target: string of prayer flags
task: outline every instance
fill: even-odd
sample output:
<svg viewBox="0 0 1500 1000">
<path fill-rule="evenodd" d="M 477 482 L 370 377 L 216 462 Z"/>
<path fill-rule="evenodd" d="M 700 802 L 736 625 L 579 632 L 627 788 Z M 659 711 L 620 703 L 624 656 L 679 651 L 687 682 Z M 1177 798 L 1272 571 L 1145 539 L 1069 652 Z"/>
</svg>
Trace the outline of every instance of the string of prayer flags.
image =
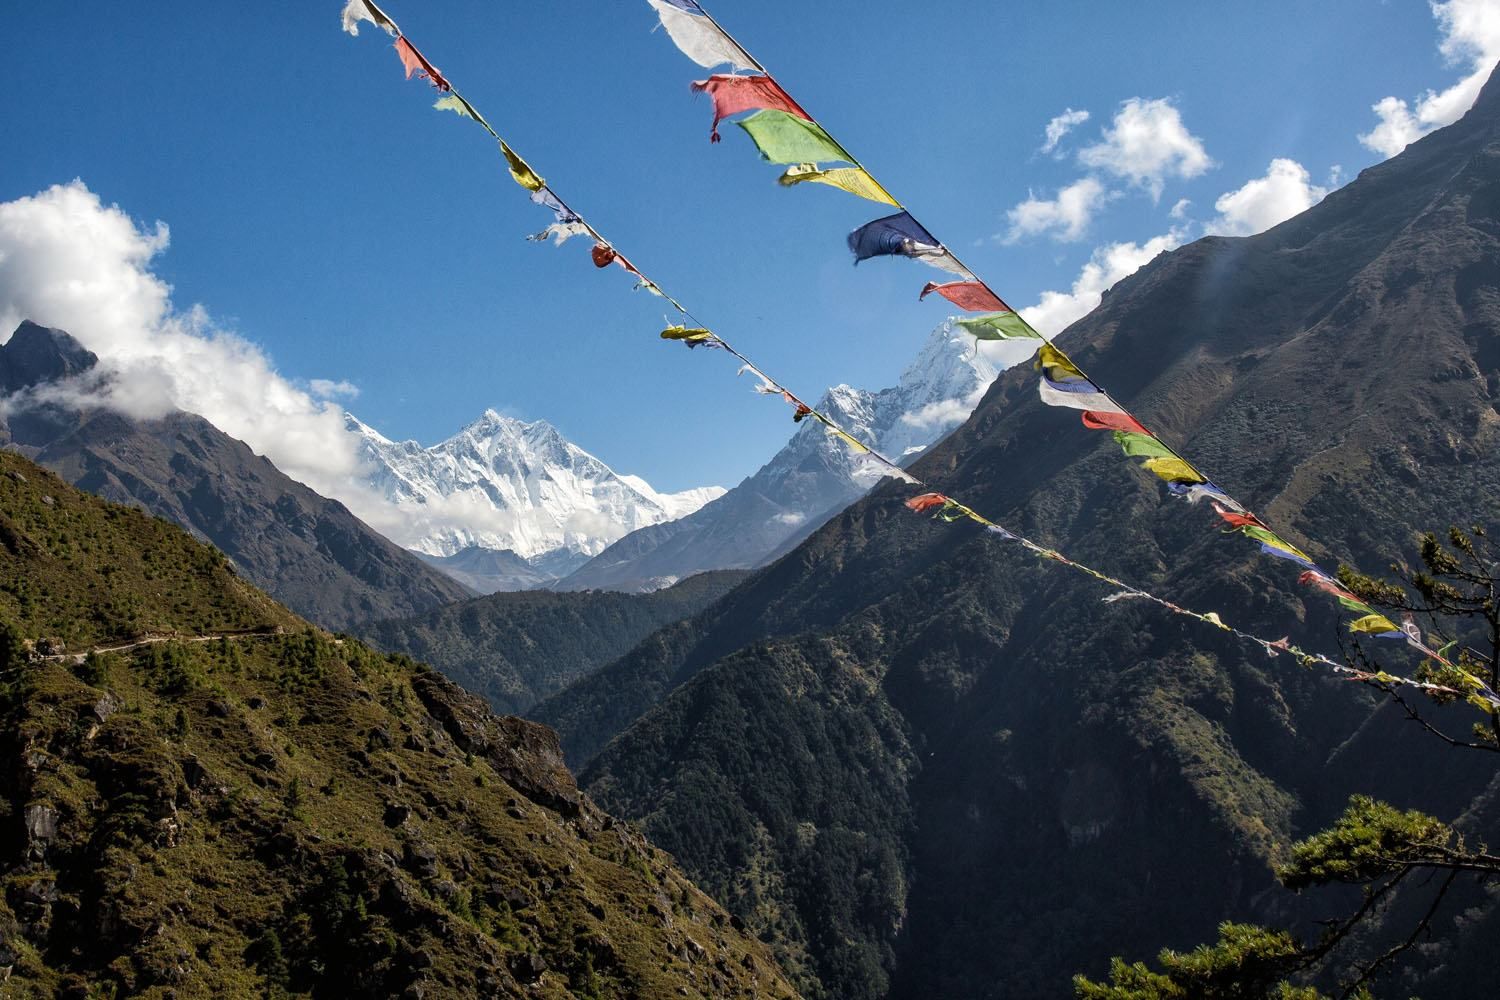
<svg viewBox="0 0 1500 1000">
<path fill-rule="evenodd" d="M 546 230 L 560 239 L 587 233 L 595 239 L 592 257 L 600 268 L 616 262 L 640 279 L 636 286 L 665 297 L 665 293 L 616 250 L 602 235 L 563 203 L 542 180 L 493 130 L 467 101 L 453 93 L 455 100 L 439 102 L 439 107 L 477 120 L 495 136 L 516 181 L 531 192 L 531 201 L 554 212 L 557 222 Z M 731 345 L 695 322 L 694 326 L 667 327 L 661 337 L 694 346 L 705 344 L 723 349 L 740 360 L 763 380 L 759 391 L 779 394 L 796 408 L 794 418 L 798 423 L 811 416 L 870 461 L 878 463 L 903 482 L 920 487 L 925 484 L 839 427 L 825 415 L 809 407 L 765 375 Z M 936 516 L 945 521 L 970 520 L 1002 538 L 1017 541 L 1031 551 L 1119 588 L 1134 588 L 1003 528 L 962 504 L 940 494 L 926 494 L 911 501 L 913 509 L 936 510 Z M 345 6 L 345 28 L 356 32 L 360 21 L 370 21 L 397 36 L 397 46 L 409 76 L 420 73 L 447 95 L 453 89 L 446 79 L 409 43 L 389 18 L 368 0 Z M 1085 419 L 1109 420 L 1112 414 L 1125 415 L 1095 385 L 1083 377 L 1061 368 L 1053 373 L 1064 381 L 1055 384 L 1044 378 L 1044 389 L 1056 394 L 1094 403 L 1085 409 Z M 958 284 L 978 284 L 977 279 L 905 212 L 896 218 L 906 218 L 919 234 L 888 252 L 924 260 L 948 268 L 966 280 Z M 733 53 L 743 56 L 744 68 L 761 69 L 713 23 L 695 0 L 649 0 L 664 16 L 664 23 L 676 13 L 702 22 L 690 28 L 714 44 L 715 36 Z M 1192 483 L 1168 482 L 1172 492 L 1195 500 L 1207 495 L 1238 511 L 1244 510 L 1201 476 Z M 1473 694 L 1471 699 L 1490 712 L 1500 707 L 1500 698 L 1478 679 L 1466 674 L 1464 682 Z M 1393 630 L 1436 659 L 1442 658 L 1420 645 L 1420 632 L 1413 636 L 1394 628 L 1388 620 L 1376 615 L 1379 622 L 1361 619 L 1362 626 L 1373 634 L 1386 635 Z M 1142 596 L 1176 613 L 1228 628 L 1216 615 L 1199 615 L 1141 591 Z M 1302 662 L 1316 662 L 1352 677 L 1356 672 L 1325 657 L 1313 657 L 1296 651 Z M 846 160 L 858 166 L 821 128 L 803 134 L 824 142 Z M 1413 684 L 1425 689 L 1461 694 L 1450 689 L 1381 674 L 1381 683 Z M 787 112 L 765 108 L 750 117 L 769 121 L 779 115 L 782 120 L 798 120 Z M 1235 634 L 1272 652 L 1278 646 L 1232 628 Z M 1109 429 L 1146 434 L 1137 421 Z M 1283 549 L 1305 560 L 1296 550 L 1272 536 Z M 795 162 L 815 163 L 819 156 L 798 156 Z M 667 299 L 684 316 L 692 317 L 678 302 Z M 993 308 L 986 300 L 983 308 Z M 1244 530 L 1260 530 L 1251 525 Z M 1158 457 L 1149 462 L 1165 461 Z M 999 303 L 1001 312 L 1008 311 Z"/>
<path fill-rule="evenodd" d="M 718 125 L 725 118 L 748 111 L 759 110 L 774 110 L 783 112 L 810 122 L 810 117 L 772 78 L 765 76 L 714 75 L 705 80 L 695 82 L 690 86 L 694 93 L 708 93 L 713 101 L 715 114 L 711 131 L 711 143 L 721 142 Z"/>
<path fill-rule="evenodd" d="M 370 0 L 349 0 L 342 13 L 343 30 L 354 37 L 359 35 L 359 22 L 367 21 L 380 27 L 393 37 L 401 34 L 393 21 Z"/>
<path fill-rule="evenodd" d="M 406 72 L 406 77 L 409 81 L 414 74 L 423 79 L 429 80 L 438 91 L 447 92 L 452 89 L 450 84 L 434 66 L 402 36 L 398 36 L 395 43 L 395 48 Z"/>
<path fill-rule="evenodd" d="M 745 71 L 758 70 L 760 66 L 748 54 L 713 22 L 695 0 L 647 0 L 659 15 L 660 23 L 679 50 L 698 65 L 708 69 L 727 64 L 738 70 Z"/>
<path fill-rule="evenodd" d="M 930 282 L 922 290 L 919 299 L 924 300 L 929 294 L 936 293 L 960 309 L 972 312 L 1015 312 L 982 282 L 953 282 L 942 284 Z"/>
<path fill-rule="evenodd" d="M 1042 340 L 1041 335 L 1031 328 L 1016 312 L 1005 311 L 973 317 L 956 318 L 953 324 L 979 340 L 993 341 L 1004 340 Z"/>
<path fill-rule="evenodd" d="M 1216 505 L 1251 519 L 1236 528 L 1266 532 L 1271 538 L 1260 542 L 1265 553 L 1314 567 L 1305 555 L 1270 532 L 1241 505 L 1155 436 L 1050 342 L 1028 326 L 907 211 L 865 225 L 850 235 L 849 244 L 857 262 L 879 256 L 906 256 L 951 271 L 964 281 L 926 284 L 920 297 L 936 292 L 962 310 L 983 314 L 955 324 L 980 340 L 1041 339 L 1038 392 L 1045 405 L 1081 410 L 1084 426 L 1113 432 L 1127 456 L 1145 458 L 1145 467 L 1165 482 L 1171 493 L 1194 503 L 1207 497 Z M 758 108 L 740 123 L 766 159 L 792 165 L 780 179 L 785 187 L 810 181 L 839 187 L 859 196 L 901 207 L 900 203 L 708 15 L 698 0 L 648 0 L 680 48 L 701 65 L 712 67 L 727 62 L 741 70 L 755 70 L 764 75 L 745 77 L 716 75 L 694 87 L 711 94 L 715 102 L 714 139 L 723 117 Z M 817 164 L 832 161 L 848 162 L 852 167 L 825 171 Z"/>
<path fill-rule="evenodd" d="M 703 328 L 691 328 L 680 325 L 666 327 L 660 334 L 661 339 L 681 342 L 691 349 L 702 345 L 717 346 L 717 338 L 710 330 Z"/>
<path fill-rule="evenodd" d="M 765 161 L 781 164 L 796 164 L 826 162 L 854 162 L 851 156 L 817 124 L 805 118 L 779 110 L 761 110 L 735 123 L 749 135 Z"/>
<path fill-rule="evenodd" d="M 835 187 L 853 195 L 873 201 L 899 207 L 898 203 L 861 167 L 823 169 L 812 163 L 803 163 L 791 167 L 778 179 L 781 186 L 792 186 L 807 182 L 819 183 Z"/>
</svg>

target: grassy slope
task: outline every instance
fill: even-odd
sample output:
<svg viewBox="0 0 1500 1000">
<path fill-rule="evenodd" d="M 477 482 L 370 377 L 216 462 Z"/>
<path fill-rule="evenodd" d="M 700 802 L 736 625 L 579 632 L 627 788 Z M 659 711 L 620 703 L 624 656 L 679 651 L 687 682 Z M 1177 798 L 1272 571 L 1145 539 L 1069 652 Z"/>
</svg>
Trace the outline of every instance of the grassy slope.
<svg viewBox="0 0 1500 1000">
<path fill-rule="evenodd" d="M 21 458 L 0 454 L 0 588 L 6 639 L 0 643 L 0 785 L 0 964 L 12 966 L 5 996 L 309 996 L 792 997 L 764 948 L 748 939 L 657 850 L 579 796 L 548 729 L 490 715 L 480 701 L 413 663 L 310 628 L 234 577 L 218 554 L 164 523 L 81 494 Z M 166 632 L 183 635 L 281 625 L 285 634 L 158 643 L 124 653 L 40 660 L 15 641 L 53 635 L 73 647 Z"/>
</svg>

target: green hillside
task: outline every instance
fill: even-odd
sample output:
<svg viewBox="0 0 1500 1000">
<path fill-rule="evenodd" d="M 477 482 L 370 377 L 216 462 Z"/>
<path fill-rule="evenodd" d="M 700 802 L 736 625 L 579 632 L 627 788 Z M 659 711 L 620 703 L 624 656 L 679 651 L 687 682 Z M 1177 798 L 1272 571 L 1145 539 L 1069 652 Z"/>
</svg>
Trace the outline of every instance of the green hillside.
<svg viewBox="0 0 1500 1000">
<path fill-rule="evenodd" d="M 793 997 L 766 950 L 675 870 L 670 859 L 579 794 L 550 729 L 490 714 L 482 702 L 404 656 L 388 656 L 309 627 L 233 576 L 220 555 L 162 522 L 84 495 L 24 459 L 0 453 L 0 616 L 0 786 L 0 966 L 9 968 L 2 995 L 9 997 L 676 997 Z M 132 648 L 80 655 L 85 646 L 129 643 Z"/>
</svg>

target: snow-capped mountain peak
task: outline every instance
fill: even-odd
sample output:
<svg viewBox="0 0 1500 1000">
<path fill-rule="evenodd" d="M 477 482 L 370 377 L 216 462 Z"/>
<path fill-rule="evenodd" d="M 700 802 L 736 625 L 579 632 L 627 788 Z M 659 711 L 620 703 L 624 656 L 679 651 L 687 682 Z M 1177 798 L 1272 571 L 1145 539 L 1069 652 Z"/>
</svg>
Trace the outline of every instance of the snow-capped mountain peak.
<svg viewBox="0 0 1500 1000">
<path fill-rule="evenodd" d="M 620 474 L 572 442 L 546 421 L 524 421 L 489 410 L 449 439 L 427 448 L 414 441 L 394 442 L 348 413 L 345 426 L 360 437 L 366 484 L 410 517 L 396 541 L 432 556 L 449 556 L 472 547 L 512 551 L 523 558 L 561 566 L 580 563 L 632 531 L 687 515 L 724 492 L 718 486 L 674 494 L 661 494 L 639 477 Z"/>
</svg>

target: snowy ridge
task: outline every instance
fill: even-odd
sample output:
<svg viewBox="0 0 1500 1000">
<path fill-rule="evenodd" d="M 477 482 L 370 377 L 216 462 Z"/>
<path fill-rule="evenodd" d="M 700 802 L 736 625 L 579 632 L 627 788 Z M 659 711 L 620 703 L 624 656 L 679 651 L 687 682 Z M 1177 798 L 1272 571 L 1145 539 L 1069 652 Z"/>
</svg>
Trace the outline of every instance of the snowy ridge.
<svg viewBox="0 0 1500 1000">
<path fill-rule="evenodd" d="M 725 495 L 682 520 L 632 533 L 563 581 L 565 588 L 653 589 L 659 580 L 677 579 L 706 570 L 756 567 L 784 550 L 876 484 L 888 470 L 865 456 L 857 456 L 815 421 L 804 421 L 790 440 L 765 466 Z M 905 464 L 965 421 L 1006 363 L 990 355 L 950 320 L 934 330 L 895 386 L 876 392 L 840 385 L 828 390 L 817 404 L 835 423 L 892 459 Z"/>
<path fill-rule="evenodd" d="M 400 509 L 407 518 L 398 542 L 429 556 L 449 557 L 468 549 L 508 550 L 533 564 L 544 564 L 556 572 L 566 572 L 632 531 L 686 516 L 725 492 L 715 487 L 661 495 L 640 477 L 617 474 L 602 461 L 570 442 L 546 421 L 525 422 L 490 411 L 446 441 L 427 448 L 415 442 L 393 442 L 346 412 L 346 427 L 360 437 L 366 484 Z"/>
</svg>

